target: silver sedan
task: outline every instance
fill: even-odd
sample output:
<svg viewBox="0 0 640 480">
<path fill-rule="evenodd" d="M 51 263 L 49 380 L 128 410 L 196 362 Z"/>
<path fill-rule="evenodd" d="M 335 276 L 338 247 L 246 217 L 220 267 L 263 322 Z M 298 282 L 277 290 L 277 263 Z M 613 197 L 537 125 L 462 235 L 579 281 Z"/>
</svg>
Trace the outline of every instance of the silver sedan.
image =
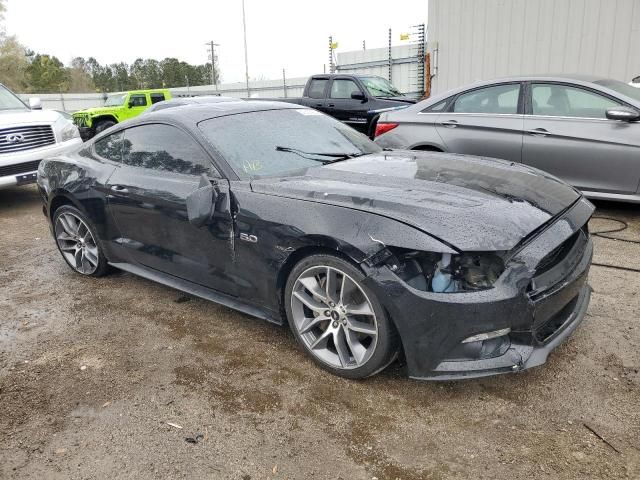
<svg viewBox="0 0 640 480">
<path fill-rule="evenodd" d="M 404 109 L 383 113 L 377 122 L 376 141 L 381 147 L 451 152 L 493 157 L 526 164 L 551 173 L 583 191 L 587 197 L 640 203 L 640 90 L 625 83 L 609 79 L 582 76 L 564 77 L 539 76 L 535 77 L 515 77 L 479 83 L 447 92 Z"/>
</svg>

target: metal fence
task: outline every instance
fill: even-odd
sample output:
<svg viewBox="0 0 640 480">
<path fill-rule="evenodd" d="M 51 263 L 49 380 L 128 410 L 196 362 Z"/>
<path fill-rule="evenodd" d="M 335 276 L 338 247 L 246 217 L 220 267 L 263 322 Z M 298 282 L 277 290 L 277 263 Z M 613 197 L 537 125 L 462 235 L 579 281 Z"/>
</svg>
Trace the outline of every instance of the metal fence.
<svg viewBox="0 0 640 480">
<path fill-rule="evenodd" d="M 104 105 L 107 94 L 102 93 L 65 93 L 61 94 L 19 94 L 21 98 L 27 102 L 29 98 L 36 97 L 41 99 L 43 108 L 70 112 Z M 250 98 L 273 98 L 302 96 L 307 77 L 295 77 L 297 78 L 259 81 L 250 82 Z M 219 95 L 237 98 L 248 98 L 246 84 L 241 82 L 218 85 L 218 90 L 212 85 L 173 88 L 169 89 L 174 96 Z"/>
</svg>

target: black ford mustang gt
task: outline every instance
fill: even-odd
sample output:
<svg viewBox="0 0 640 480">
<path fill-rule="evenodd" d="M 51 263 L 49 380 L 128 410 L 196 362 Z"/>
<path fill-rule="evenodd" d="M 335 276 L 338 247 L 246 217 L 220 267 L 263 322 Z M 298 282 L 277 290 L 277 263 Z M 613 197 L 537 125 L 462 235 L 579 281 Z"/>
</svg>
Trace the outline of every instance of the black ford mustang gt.
<svg viewBox="0 0 640 480">
<path fill-rule="evenodd" d="M 84 275 L 101 276 L 112 266 L 279 324 L 287 322 L 304 350 L 322 367 L 347 378 L 362 378 L 379 372 L 399 355 L 404 356 L 410 377 L 424 379 L 469 377 L 517 371 L 544 363 L 550 351 L 574 331 L 585 315 L 590 296 L 587 278 L 593 250 L 586 223 L 595 209 L 576 190 L 543 172 L 508 162 L 466 156 L 425 152 L 385 151 L 354 130 L 321 113 L 295 105 L 265 102 L 233 102 L 210 105 L 193 105 L 157 112 L 114 126 L 70 154 L 42 161 L 37 180 L 58 249 L 71 268 Z"/>
</svg>

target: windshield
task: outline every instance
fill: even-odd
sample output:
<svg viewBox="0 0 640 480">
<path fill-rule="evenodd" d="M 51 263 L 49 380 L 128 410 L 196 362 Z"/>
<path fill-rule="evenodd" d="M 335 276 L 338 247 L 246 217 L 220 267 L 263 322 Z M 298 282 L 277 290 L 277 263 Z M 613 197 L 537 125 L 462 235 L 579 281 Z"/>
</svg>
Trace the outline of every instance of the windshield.
<svg viewBox="0 0 640 480">
<path fill-rule="evenodd" d="M 24 103 L 9 90 L 0 84 L 0 110 L 14 110 L 16 109 L 27 110 L 28 108 Z"/>
<path fill-rule="evenodd" d="M 372 96 L 381 98 L 388 97 L 400 96 L 404 96 L 401 92 L 388 81 L 381 77 L 363 77 L 360 79 L 367 89 Z"/>
<path fill-rule="evenodd" d="M 126 94 L 117 94 L 115 95 L 109 95 L 106 100 L 104 106 L 122 106 L 124 103 L 124 99 L 125 101 Z"/>
<path fill-rule="evenodd" d="M 382 149 L 362 134 L 330 117 L 311 109 L 280 109 L 243 113 L 210 119 L 199 123 L 199 127 L 207 138 L 226 160 L 241 179 L 248 179 L 272 176 L 294 175 L 299 171 L 313 166 L 317 166 L 344 158 L 378 152 Z"/>
<path fill-rule="evenodd" d="M 593 83 L 595 83 L 615 91 L 621 94 L 631 98 L 637 101 L 640 101 L 640 89 L 627 84 L 620 81 L 609 79 L 605 79 L 603 80 L 598 80 Z"/>
</svg>

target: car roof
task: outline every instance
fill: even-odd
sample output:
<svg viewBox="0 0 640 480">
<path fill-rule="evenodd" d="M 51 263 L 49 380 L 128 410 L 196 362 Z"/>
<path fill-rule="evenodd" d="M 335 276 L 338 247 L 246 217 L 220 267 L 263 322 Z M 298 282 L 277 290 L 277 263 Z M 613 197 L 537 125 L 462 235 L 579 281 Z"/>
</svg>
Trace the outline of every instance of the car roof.
<svg viewBox="0 0 640 480">
<path fill-rule="evenodd" d="M 131 90 L 115 92 L 107 92 L 107 95 L 120 95 L 129 93 L 132 94 L 155 93 L 153 92 L 166 92 L 170 89 L 164 88 L 158 88 L 154 89 L 147 89 Z"/>
<path fill-rule="evenodd" d="M 452 96 L 465 91 L 485 86 L 502 83 L 531 81 L 532 82 L 540 81 L 551 82 L 566 82 L 586 86 L 608 78 L 593 75 L 579 74 L 533 74 L 531 75 L 505 76 L 471 83 L 450 89 L 428 98 L 416 104 L 416 108 L 420 109 L 419 104 L 425 109 L 425 105 L 432 105 Z M 598 89 L 605 90 L 606 86 L 598 85 Z M 618 92 L 617 96 L 621 96 Z"/>
<path fill-rule="evenodd" d="M 181 105 L 204 103 L 231 102 L 236 101 L 242 101 L 241 99 L 230 97 L 215 95 L 202 95 L 204 96 L 184 97 L 175 97 L 157 103 L 168 104 L 183 104 Z"/>
</svg>

